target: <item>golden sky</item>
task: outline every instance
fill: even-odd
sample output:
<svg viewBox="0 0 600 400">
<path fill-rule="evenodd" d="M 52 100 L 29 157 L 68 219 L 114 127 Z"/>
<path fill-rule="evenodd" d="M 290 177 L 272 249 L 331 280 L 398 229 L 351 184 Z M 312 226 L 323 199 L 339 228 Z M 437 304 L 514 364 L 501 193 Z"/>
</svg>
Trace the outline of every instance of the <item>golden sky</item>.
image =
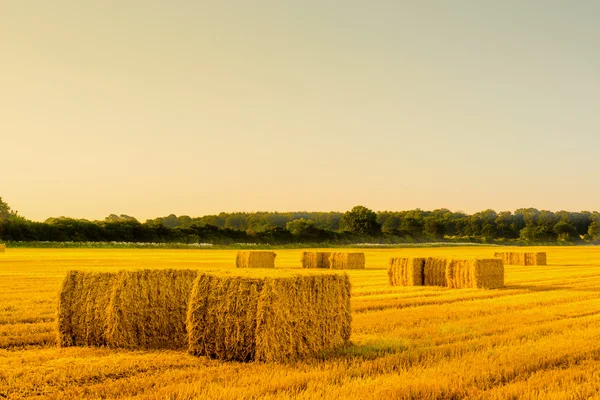
<svg viewBox="0 0 600 400">
<path fill-rule="evenodd" d="M 38 221 L 53 216 L 100 219 L 111 213 L 133 215 L 141 220 L 172 213 L 196 216 L 227 211 L 346 210 L 359 203 L 376 210 L 449 208 L 469 212 L 490 208 L 500 211 L 532 206 L 554 210 L 600 209 L 597 177 L 600 142 L 600 2 L 588 1 L 405 1 L 171 1 L 6 1 L 0 2 L 0 196 L 22 215 Z"/>
</svg>

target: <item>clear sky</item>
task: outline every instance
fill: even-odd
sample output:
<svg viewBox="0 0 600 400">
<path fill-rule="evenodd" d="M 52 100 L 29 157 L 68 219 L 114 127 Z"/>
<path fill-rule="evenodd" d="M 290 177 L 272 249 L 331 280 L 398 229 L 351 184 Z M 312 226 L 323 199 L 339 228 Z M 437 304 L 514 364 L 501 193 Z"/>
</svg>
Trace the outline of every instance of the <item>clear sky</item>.
<svg viewBox="0 0 600 400">
<path fill-rule="evenodd" d="M 2 0 L 0 6 L 0 196 L 22 215 L 38 221 L 53 216 L 100 219 L 111 213 L 132 215 L 142 220 L 172 213 L 196 216 L 227 211 L 344 211 L 359 203 L 376 210 L 448 208 L 472 213 L 483 209 L 510 210 L 528 206 L 553 210 L 600 210 L 600 1 L 507 0 L 405 1 L 262 0 L 244 1 Z"/>
</svg>

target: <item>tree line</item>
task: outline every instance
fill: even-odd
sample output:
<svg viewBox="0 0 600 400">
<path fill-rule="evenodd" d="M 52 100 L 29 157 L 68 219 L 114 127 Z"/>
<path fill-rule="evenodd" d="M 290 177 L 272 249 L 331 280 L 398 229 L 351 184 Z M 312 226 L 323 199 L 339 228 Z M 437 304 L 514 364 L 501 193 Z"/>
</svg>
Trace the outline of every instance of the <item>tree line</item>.
<svg viewBox="0 0 600 400">
<path fill-rule="evenodd" d="M 238 212 L 196 217 L 170 215 L 141 222 L 130 216 L 112 214 L 100 222 L 65 217 L 51 218 L 43 222 L 37 222 L 26 219 L 13 210 L 0 197 L 0 239 L 4 241 L 100 242 L 113 241 L 121 242 L 198 243 L 228 244 L 235 243 L 264 243 L 275 244 L 298 243 L 342 243 L 365 242 L 395 243 L 437 241 L 453 241 L 547 243 L 561 242 L 576 243 L 600 243 L 600 213 L 587 211 L 577 212 L 539 210 L 530 208 L 499 212 L 490 209 L 470 215 L 445 209 L 429 211 L 419 210 L 375 212 L 363 206 L 357 206 L 347 212 L 256 212 L 250 213 Z"/>
</svg>

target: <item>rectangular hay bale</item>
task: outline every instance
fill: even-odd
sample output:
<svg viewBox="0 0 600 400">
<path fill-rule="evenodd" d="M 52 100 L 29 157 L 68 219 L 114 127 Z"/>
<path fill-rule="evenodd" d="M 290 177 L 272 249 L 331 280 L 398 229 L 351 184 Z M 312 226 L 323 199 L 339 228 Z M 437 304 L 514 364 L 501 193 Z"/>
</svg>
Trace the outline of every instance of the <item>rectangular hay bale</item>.
<svg viewBox="0 0 600 400">
<path fill-rule="evenodd" d="M 106 346 L 106 328 L 108 324 L 106 310 L 109 304 L 113 281 L 116 277 L 116 273 L 105 273 L 74 271 L 69 271 L 61 286 L 58 297 L 57 314 L 57 343 L 59 347 L 78 346 Z"/>
<path fill-rule="evenodd" d="M 0 253 L 4 253 L 6 250 L 6 245 L 4 244 L 0 244 Z"/>
<path fill-rule="evenodd" d="M 280 362 L 308 357 L 346 345 L 349 341 L 351 330 L 350 282 L 348 276 L 336 274 L 267 276 L 262 278 L 200 274 L 195 282 L 190 301 L 187 322 L 188 326 L 189 350 L 191 354 L 226 360 Z"/>
<path fill-rule="evenodd" d="M 493 256 L 500 258 L 505 265 L 521 265 L 525 266 L 542 265 L 547 265 L 547 258 L 545 252 L 496 252 Z"/>
<path fill-rule="evenodd" d="M 275 263 L 276 253 L 272 251 L 238 251 L 236 258 L 236 268 L 275 268 Z"/>
<path fill-rule="evenodd" d="M 447 286 L 450 288 L 469 288 L 473 287 L 473 278 L 472 274 L 473 266 L 473 260 L 453 260 L 455 259 L 447 261 L 446 274 Z"/>
<path fill-rule="evenodd" d="M 423 286 L 423 270 L 425 259 L 423 258 L 393 258 L 395 257 L 389 259 L 388 274 L 388 278 L 390 286 Z"/>
<path fill-rule="evenodd" d="M 113 284 L 110 302 L 107 311 L 107 342 L 110 347 L 124 348 L 161 349 L 183 349 L 187 347 L 186 317 L 189 297 L 198 271 L 165 269 L 161 270 L 124 271 L 119 273 Z"/>
<path fill-rule="evenodd" d="M 153 349 L 181 349 L 187 346 L 186 317 L 187 303 L 197 272 L 189 270 L 143 270 L 141 271 L 124 271 L 113 273 L 105 273 L 69 271 L 62 285 L 59 295 L 57 318 L 59 346 L 99 346 Z"/>
<path fill-rule="evenodd" d="M 301 257 L 301 263 L 303 268 L 330 268 L 330 264 L 329 260 L 331 253 L 329 252 L 311 252 L 303 251 Z"/>
<path fill-rule="evenodd" d="M 472 261 L 472 287 L 490 289 L 500 288 L 504 286 L 504 266 L 501 259 L 476 259 Z"/>
<path fill-rule="evenodd" d="M 330 269 L 365 269 L 365 253 L 349 252 L 332 252 L 329 258 Z"/>
<path fill-rule="evenodd" d="M 446 268 L 447 260 L 443 258 L 430 257 L 425 259 L 423 270 L 423 284 L 426 286 L 438 286 L 447 287 Z"/>
</svg>

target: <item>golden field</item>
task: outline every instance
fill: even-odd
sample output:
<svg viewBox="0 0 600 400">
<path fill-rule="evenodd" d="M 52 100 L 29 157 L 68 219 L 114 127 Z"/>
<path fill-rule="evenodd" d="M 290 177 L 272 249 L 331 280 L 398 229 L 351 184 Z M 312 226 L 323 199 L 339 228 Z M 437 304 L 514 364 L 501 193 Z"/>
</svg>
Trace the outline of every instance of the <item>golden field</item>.
<svg viewBox="0 0 600 400">
<path fill-rule="evenodd" d="M 366 249 L 366 270 L 346 270 L 352 283 L 353 329 L 352 346 L 320 358 L 285 364 L 221 362 L 174 351 L 131 351 L 96 348 L 55 348 L 54 320 L 58 289 L 68 269 L 110 271 L 145 268 L 235 268 L 236 250 L 7 249 L 0 257 L 0 398 L 18 399 L 32 397 L 56 399 L 99 398 L 171 399 L 312 399 L 316 398 L 399 399 L 454 398 L 575 399 L 600 398 L 600 247 L 552 247 L 529 250 L 548 252 L 548 266 L 506 266 L 506 288 L 496 290 L 452 289 L 433 287 L 392 287 L 388 285 L 386 269 L 389 257 L 432 256 L 466 258 L 471 257 L 491 257 L 495 251 L 511 251 L 508 247 L 451 247 L 447 248 L 386 249 Z M 301 250 L 277 250 L 276 268 L 300 268 Z"/>
</svg>

